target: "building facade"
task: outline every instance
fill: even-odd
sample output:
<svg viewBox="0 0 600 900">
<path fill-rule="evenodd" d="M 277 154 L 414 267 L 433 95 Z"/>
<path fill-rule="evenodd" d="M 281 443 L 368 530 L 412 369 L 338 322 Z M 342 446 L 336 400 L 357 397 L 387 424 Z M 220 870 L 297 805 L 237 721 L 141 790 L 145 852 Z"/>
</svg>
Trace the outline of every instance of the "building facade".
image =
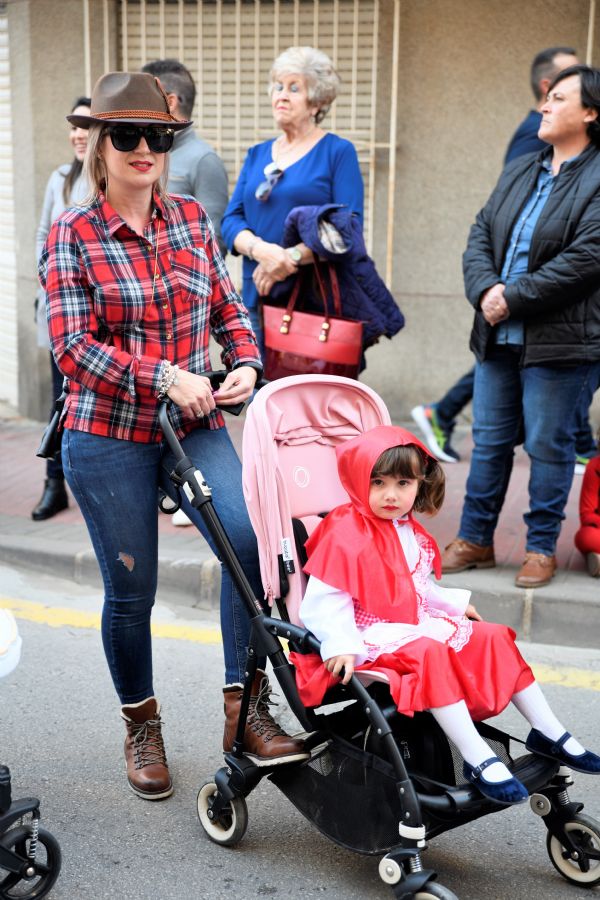
<svg viewBox="0 0 600 900">
<path fill-rule="evenodd" d="M 395 415 L 406 415 L 414 403 L 434 399 L 472 364 L 468 347 L 471 313 L 462 290 L 461 257 L 471 222 L 495 183 L 509 137 L 534 102 L 528 85 L 530 60 L 540 48 L 560 44 L 575 46 L 581 58 L 597 63 L 600 27 L 592 0 L 405 0 L 5 0 L 0 2 L 0 397 L 30 417 L 45 419 L 49 396 L 48 354 L 37 348 L 33 309 L 36 284 L 34 238 L 47 179 L 54 167 L 69 160 L 65 116 L 76 96 L 88 93 L 99 74 L 114 69 L 136 69 L 152 58 L 175 56 L 190 68 L 199 86 L 194 125 L 224 158 L 233 188 L 247 147 L 274 134 L 266 85 L 272 59 L 290 44 L 312 44 L 331 54 L 341 75 L 343 88 L 324 125 L 355 142 L 366 183 L 366 240 L 381 275 L 386 279 L 407 318 L 406 328 L 392 341 L 384 340 L 369 350 L 364 380 L 382 395 Z M 235 277 L 238 263 L 229 258 Z"/>
</svg>

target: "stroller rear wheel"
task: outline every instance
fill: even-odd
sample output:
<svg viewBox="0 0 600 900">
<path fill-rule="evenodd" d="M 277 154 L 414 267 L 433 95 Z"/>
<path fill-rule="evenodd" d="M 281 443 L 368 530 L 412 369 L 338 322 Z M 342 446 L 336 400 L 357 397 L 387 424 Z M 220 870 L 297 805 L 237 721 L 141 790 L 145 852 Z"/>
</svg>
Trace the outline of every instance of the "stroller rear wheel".
<svg viewBox="0 0 600 900">
<path fill-rule="evenodd" d="M 589 817 L 582 815 L 577 815 L 563 826 L 565 830 L 577 848 L 578 858 L 574 859 L 556 837 L 549 833 L 547 837 L 547 851 L 554 866 L 565 879 L 572 883 L 589 887 L 600 883 L 600 823 Z M 581 861 L 584 865 L 585 872 L 580 865 Z"/>
<path fill-rule="evenodd" d="M 32 862 L 33 875 L 25 878 L 0 868 L 0 900 L 38 900 L 48 894 L 59 876 L 61 865 L 61 855 L 60 846 L 52 834 L 41 828 L 38 832 L 34 858 Z M 0 837 L 0 846 L 13 852 L 22 858 L 24 862 L 28 860 L 31 851 L 32 831 L 31 826 L 21 826 L 8 831 Z"/>
<path fill-rule="evenodd" d="M 246 831 L 248 823 L 248 814 L 246 800 L 242 797 L 235 797 L 228 801 L 224 808 L 216 817 L 213 813 L 213 805 L 218 792 L 217 784 L 213 781 L 208 781 L 199 790 L 197 801 L 198 814 L 200 822 L 210 840 L 223 846 L 234 846 L 242 839 Z"/>
</svg>

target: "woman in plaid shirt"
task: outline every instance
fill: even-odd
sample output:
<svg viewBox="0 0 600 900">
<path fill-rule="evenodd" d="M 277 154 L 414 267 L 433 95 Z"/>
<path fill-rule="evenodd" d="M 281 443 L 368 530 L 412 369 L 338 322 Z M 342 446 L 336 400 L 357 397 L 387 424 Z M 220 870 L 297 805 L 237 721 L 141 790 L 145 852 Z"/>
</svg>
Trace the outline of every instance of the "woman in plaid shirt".
<svg viewBox="0 0 600 900">
<path fill-rule="evenodd" d="M 170 490 L 168 476 L 173 464 L 157 421 L 158 402 L 167 395 L 173 402 L 172 422 L 185 450 L 214 489 L 214 505 L 256 593 L 262 596 L 256 544 L 243 501 L 240 464 L 217 407 L 241 402 L 250 396 L 262 365 L 246 311 L 231 282 L 215 240 L 213 228 L 200 204 L 191 198 L 166 195 L 167 157 L 175 132 L 192 124 L 173 119 L 159 81 L 147 73 L 110 73 L 100 78 L 94 89 L 89 116 L 68 116 L 73 124 L 89 129 L 85 168 L 92 195 L 87 203 L 60 216 L 52 227 L 40 261 L 40 280 L 47 294 L 50 337 L 57 365 L 71 385 L 63 420 L 62 452 L 66 478 L 85 518 L 104 581 L 105 595 L 102 619 L 102 639 L 112 679 L 120 699 L 127 732 L 125 747 L 128 782 L 134 792 L 145 799 L 161 799 L 173 793 L 161 732 L 160 706 L 153 689 L 150 620 L 156 590 L 158 553 L 157 494 L 159 485 Z M 226 568 L 222 568 L 221 615 L 227 686 L 224 697 L 230 721 L 245 668 L 249 628 L 248 614 Z M 259 764 L 267 765 L 306 757 L 302 743 L 287 736 L 270 718 L 266 686 L 261 682 L 254 693 L 255 716 L 249 716 L 246 746 Z M 222 348 L 222 359 L 229 373 L 214 396 L 208 379 L 195 373 L 210 370 L 209 339 L 211 332 Z M 187 505 L 185 510 L 215 549 L 198 513 Z M 231 749 L 230 727 L 226 732 L 225 750 Z"/>
</svg>

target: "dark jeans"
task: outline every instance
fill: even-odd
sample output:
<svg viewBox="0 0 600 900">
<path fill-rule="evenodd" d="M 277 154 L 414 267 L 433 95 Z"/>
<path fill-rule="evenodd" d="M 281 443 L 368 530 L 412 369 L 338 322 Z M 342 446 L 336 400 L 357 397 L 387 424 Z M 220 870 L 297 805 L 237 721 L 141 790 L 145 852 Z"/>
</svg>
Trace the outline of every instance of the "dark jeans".
<svg viewBox="0 0 600 900">
<path fill-rule="evenodd" d="M 451 434 L 456 424 L 456 417 L 468 403 L 472 400 L 474 387 L 475 371 L 475 366 L 457 381 L 439 401 L 434 404 L 440 426 L 445 431 Z M 589 421 L 589 405 L 584 403 L 577 411 L 575 427 L 575 443 L 577 455 L 584 457 L 592 457 L 598 454 L 597 448 Z M 599 387 L 596 383 L 594 390 Z"/>
<path fill-rule="evenodd" d="M 554 553 L 573 476 L 575 457 L 575 427 L 578 410 L 589 406 L 600 375 L 600 362 L 574 367 L 519 367 L 520 350 L 506 346 L 496 348 L 490 358 L 476 365 L 473 404 L 473 433 L 474 445 L 459 533 L 460 538 L 485 546 L 492 545 L 497 522 L 504 500 L 513 464 L 514 448 L 523 432 L 525 436 L 524 447 L 530 458 L 529 510 L 524 517 L 527 527 L 526 550 L 550 555 Z"/>
<path fill-rule="evenodd" d="M 458 380 L 435 405 L 437 415 L 439 423 L 444 431 L 452 432 L 456 424 L 455 418 L 461 411 L 472 399 L 475 369 L 473 368 Z"/>
<path fill-rule="evenodd" d="M 259 306 L 248 309 L 248 313 L 252 328 L 256 338 L 260 354 L 264 359 L 264 333 L 263 326 L 262 301 L 259 301 Z"/>
<path fill-rule="evenodd" d="M 63 435 L 62 450 L 66 478 L 84 516 L 103 577 L 105 596 L 102 617 L 102 638 L 109 669 L 122 704 L 138 702 L 154 694 L 153 684 L 150 621 L 157 585 L 158 539 L 158 490 L 159 484 L 173 496 L 174 489 L 167 475 L 174 465 L 174 458 L 164 443 L 149 444 L 103 437 L 67 429 Z M 215 430 L 197 429 L 183 439 L 182 446 L 213 490 L 213 505 L 226 530 L 257 597 L 263 597 L 256 541 L 247 513 L 241 487 L 241 465 L 226 429 Z M 249 616 L 226 568 L 222 565 L 221 586 L 221 623 L 225 660 L 225 679 L 229 683 L 243 680 L 249 636 Z M 185 502 L 184 508 L 216 553 L 215 548 L 198 513 Z"/>
<path fill-rule="evenodd" d="M 50 361 L 52 381 L 52 404 L 49 418 L 51 419 L 54 413 L 54 402 L 61 394 L 64 379 L 55 362 L 52 352 L 49 353 Z M 54 478 L 63 479 L 64 477 L 61 453 L 59 452 L 54 459 L 48 459 L 46 462 L 46 474 L 48 478 Z"/>
</svg>

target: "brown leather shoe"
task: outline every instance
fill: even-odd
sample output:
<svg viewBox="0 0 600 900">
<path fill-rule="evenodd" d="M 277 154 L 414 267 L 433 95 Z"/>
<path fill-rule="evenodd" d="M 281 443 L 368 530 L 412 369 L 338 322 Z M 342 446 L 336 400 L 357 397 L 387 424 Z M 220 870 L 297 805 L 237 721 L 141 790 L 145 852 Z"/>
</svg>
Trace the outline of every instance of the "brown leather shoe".
<svg viewBox="0 0 600 900">
<path fill-rule="evenodd" d="M 306 759 L 310 754 L 305 750 L 303 741 L 290 736 L 273 720 L 268 706 L 274 702 L 270 699 L 271 690 L 267 676 L 264 671 L 258 669 L 252 687 L 247 722 L 244 734 L 244 753 L 259 766 L 276 765 Z M 224 696 L 224 709 L 226 717 L 223 744 L 224 751 L 229 752 L 233 747 L 241 704 L 243 686 L 239 684 L 227 685 L 223 690 Z"/>
<path fill-rule="evenodd" d="M 515 580 L 516 586 L 527 588 L 539 587 L 548 584 L 554 575 L 556 570 L 556 557 L 528 551 L 526 554 L 524 562 Z"/>
<path fill-rule="evenodd" d="M 441 556 L 443 573 L 455 573 L 474 568 L 481 569 L 496 566 L 493 546 L 484 547 L 456 537 L 445 549 Z"/>
<path fill-rule="evenodd" d="M 586 562 L 588 571 L 591 576 L 596 578 L 600 577 L 600 554 L 598 553 L 591 552 L 586 555 Z"/>
<path fill-rule="evenodd" d="M 169 773 L 161 729 L 160 704 L 154 696 L 139 703 L 123 706 L 120 713 L 126 724 L 127 734 L 124 746 L 129 787 L 139 796 L 148 800 L 158 800 L 168 798 L 173 792 L 172 780 Z"/>
</svg>

